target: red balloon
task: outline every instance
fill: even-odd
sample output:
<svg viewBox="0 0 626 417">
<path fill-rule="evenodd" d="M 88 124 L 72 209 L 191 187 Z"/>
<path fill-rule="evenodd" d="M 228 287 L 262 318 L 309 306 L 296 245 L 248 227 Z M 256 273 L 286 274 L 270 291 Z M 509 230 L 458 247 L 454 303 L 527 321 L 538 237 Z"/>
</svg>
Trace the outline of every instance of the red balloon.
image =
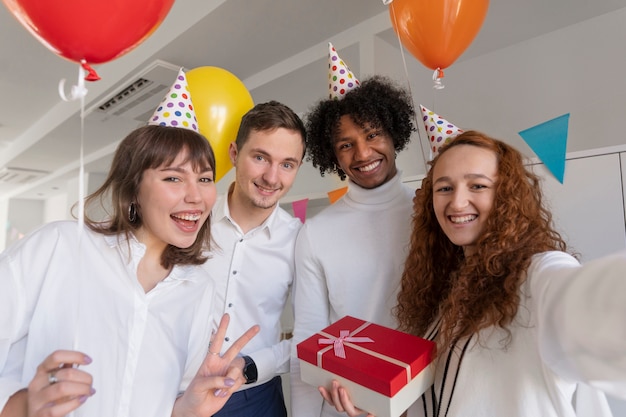
<svg viewBox="0 0 626 417">
<path fill-rule="evenodd" d="M 38 40 L 55 53 L 71 61 L 98 64 L 110 61 L 127 53 L 151 35 L 165 18 L 175 0 L 2 0 L 13 14 Z"/>
<path fill-rule="evenodd" d="M 479 31 L 487 12 L 489 0 L 392 0 L 389 10 L 392 25 L 405 48 L 426 67 L 434 70 L 447 68 L 460 56 L 471 43 Z"/>
</svg>

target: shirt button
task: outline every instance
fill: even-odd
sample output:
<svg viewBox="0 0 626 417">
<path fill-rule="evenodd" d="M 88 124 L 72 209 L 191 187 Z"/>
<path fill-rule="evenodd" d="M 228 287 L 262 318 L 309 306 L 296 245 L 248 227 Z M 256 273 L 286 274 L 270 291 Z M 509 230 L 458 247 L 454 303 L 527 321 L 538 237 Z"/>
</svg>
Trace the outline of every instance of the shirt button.
<svg viewBox="0 0 626 417">
<path fill-rule="evenodd" d="M 239 242 L 243 242 L 243 238 L 242 237 L 239 241 Z"/>
<path fill-rule="evenodd" d="M 230 338 L 229 340 L 229 337 L 225 337 L 225 341 L 228 342 L 229 342 Z"/>
<path fill-rule="evenodd" d="M 232 272 L 233 275 L 236 275 L 237 273 L 236 269 L 235 271 Z"/>
<path fill-rule="evenodd" d="M 234 304 L 230 303 L 229 302 L 228 307 L 232 307 L 233 305 Z"/>
</svg>

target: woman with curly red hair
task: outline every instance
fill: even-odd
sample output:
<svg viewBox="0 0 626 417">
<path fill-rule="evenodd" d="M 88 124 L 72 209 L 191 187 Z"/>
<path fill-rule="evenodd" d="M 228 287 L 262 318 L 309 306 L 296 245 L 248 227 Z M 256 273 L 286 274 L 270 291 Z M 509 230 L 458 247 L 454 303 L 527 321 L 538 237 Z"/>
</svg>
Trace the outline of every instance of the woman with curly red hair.
<svg viewBox="0 0 626 417">
<path fill-rule="evenodd" d="M 553 227 L 551 213 L 544 207 L 539 177 L 525 168 L 521 153 L 504 143 L 473 130 L 460 135 L 439 152 L 414 199 L 414 215 L 411 245 L 395 312 L 402 330 L 437 341 L 439 351 L 434 385 L 411 410 L 426 416 L 576 416 L 583 407 L 592 407 L 594 416 L 610 415 L 604 396 L 589 385 L 626 398 L 626 310 L 622 297 L 626 290 L 626 255 L 622 253 L 582 265 L 566 251 L 566 243 Z"/>
</svg>

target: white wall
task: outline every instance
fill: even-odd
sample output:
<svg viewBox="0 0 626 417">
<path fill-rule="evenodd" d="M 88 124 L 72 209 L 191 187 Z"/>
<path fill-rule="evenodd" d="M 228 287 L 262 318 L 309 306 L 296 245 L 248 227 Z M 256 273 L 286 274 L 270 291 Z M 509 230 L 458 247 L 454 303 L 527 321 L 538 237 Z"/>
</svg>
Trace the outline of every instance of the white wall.
<svg viewBox="0 0 626 417">
<path fill-rule="evenodd" d="M 79 214 L 78 206 L 74 207 L 79 200 L 81 196 L 79 195 L 80 185 L 79 179 L 77 178 L 67 182 L 66 216 L 67 219 L 76 218 Z M 84 194 L 83 198 L 88 195 L 94 192 L 102 185 L 106 178 L 106 174 L 93 172 L 84 174 L 83 185 Z M 102 210 L 98 210 L 95 214 L 99 217 L 100 214 L 104 214 Z"/>
<path fill-rule="evenodd" d="M 77 177 L 66 182 L 66 192 L 55 195 L 45 200 L 25 199 L 14 198 L 10 199 L 0 199 L 0 221 L 6 218 L 6 232 L 1 233 L 0 246 L 0 252 L 17 240 L 19 236 L 27 234 L 43 224 L 59 220 L 73 219 L 71 209 L 78 200 L 79 196 L 79 181 Z M 93 192 L 100 187 L 107 175 L 100 173 L 85 173 L 84 182 L 85 195 Z M 96 219 L 103 216 L 102 210 L 93 211 Z M 77 209 L 73 213 L 78 214 Z"/>
<path fill-rule="evenodd" d="M 12 199 L 8 201 L 7 218 L 11 220 L 7 221 L 6 237 L 5 244 L 8 246 L 15 242 L 24 235 L 29 233 L 44 224 L 43 213 L 44 202 L 40 200 L 18 199 Z"/>
<path fill-rule="evenodd" d="M 46 223 L 58 220 L 64 220 L 69 218 L 68 203 L 68 193 L 63 193 L 51 197 L 45 200 L 44 211 L 44 221 Z"/>
<path fill-rule="evenodd" d="M 559 230 L 569 245 L 569 249 L 579 253 L 583 262 L 599 258 L 607 254 L 626 248 L 626 236 L 623 184 L 622 180 L 620 158 L 624 153 L 609 153 L 609 154 L 568 157 L 566 164 L 567 181 L 561 184 L 550 173 L 543 164 L 535 166 L 535 172 L 544 178 L 543 188 L 546 202 L 552 211 L 554 220 Z"/>
</svg>

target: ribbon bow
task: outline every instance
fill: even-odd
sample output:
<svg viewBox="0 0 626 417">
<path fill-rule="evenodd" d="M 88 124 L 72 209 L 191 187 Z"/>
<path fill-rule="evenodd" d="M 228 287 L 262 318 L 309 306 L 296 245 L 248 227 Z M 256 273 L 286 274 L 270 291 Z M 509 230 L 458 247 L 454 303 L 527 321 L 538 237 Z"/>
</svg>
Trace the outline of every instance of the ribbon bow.
<svg viewBox="0 0 626 417">
<path fill-rule="evenodd" d="M 444 72 L 441 68 L 437 68 L 434 72 L 432 78 L 434 83 L 433 88 L 437 90 L 442 89 L 446 87 L 442 84 L 441 79 L 444 78 Z"/>
<path fill-rule="evenodd" d="M 318 339 L 319 344 L 333 345 L 334 351 L 335 356 L 345 359 L 346 357 L 344 342 L 361 343 L 369 342 L 373 342 L 372 338 L 366 337 L 353 337 L 348 335 L 350 334 L 349 330 L 340 330 L 340 335 L 338 338 L 326 339 Z"/>
</svg>

